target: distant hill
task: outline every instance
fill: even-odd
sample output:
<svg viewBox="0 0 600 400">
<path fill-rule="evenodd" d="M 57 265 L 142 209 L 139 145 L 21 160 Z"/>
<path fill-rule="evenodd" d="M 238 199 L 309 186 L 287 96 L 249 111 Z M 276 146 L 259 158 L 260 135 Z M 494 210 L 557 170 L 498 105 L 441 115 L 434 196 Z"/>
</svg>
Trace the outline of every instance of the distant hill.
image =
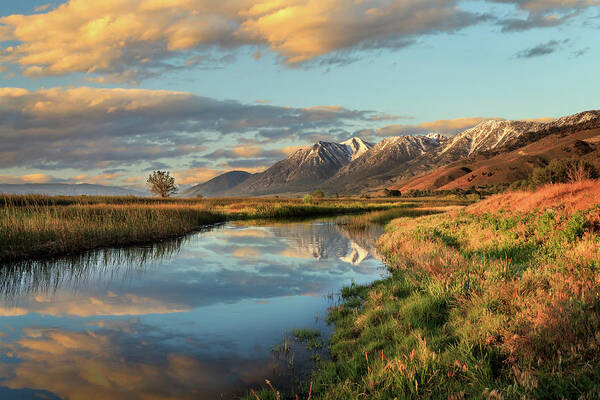
<svg viewBox="0 0 600 400">
<path fill-rule="evenodd" d="M 180 197 L 194 197 L 200 195 L 204 197 L 216 197 L 221 195 L 225 192 L 234 187 L 247 180 L 247 179 L 253 175 L 244 171 L 231 171 L 213 178 L 206 182 L 196 185 L 181 192 Z"/>
<path fill-rule="evenodd" d="M 501 146 L 487 146 L 485 151 L 478 152 L 466 151 L 465 148 L 473 148 L 478 135 L 471 136 L 470 140 L 465 140 L 462 152 L 468 155 L 454 162 L 415 177 L 401 180 L 389 187 L 403 191 L 414 189 L 440 189 L 467 188 L 475 186 L 506 185 L 518 180 L 525 179 L 530 175 L 534 168 L 544 166 L 554 159 L 562 159 L 574 157 L 588 160 L 600 166 L 600 111 L 590 111 L 562 118 L 545 123 L 516 124 L 512 121 L 501 121 L 511 125 L 505 124 L 492 141 L 497 141 Z M 453 142 L 458 142 L 464 139 L 458 135 Z M 509 139 L 504 139 L 509 131 Z"/>
<path fill-rule="evenodd" d="M 150 194 L 144 192 L 121 187 L 90 184 L 85 183 L 81 184 L 42 183 L 32 183 L 28 184 L 0 184 L 0 193 L 15 194 L 34 194 L 57 195 L 90 195 L 101 196 L 105 195 L 118 196 L 147 196 Z"/>
</svg>

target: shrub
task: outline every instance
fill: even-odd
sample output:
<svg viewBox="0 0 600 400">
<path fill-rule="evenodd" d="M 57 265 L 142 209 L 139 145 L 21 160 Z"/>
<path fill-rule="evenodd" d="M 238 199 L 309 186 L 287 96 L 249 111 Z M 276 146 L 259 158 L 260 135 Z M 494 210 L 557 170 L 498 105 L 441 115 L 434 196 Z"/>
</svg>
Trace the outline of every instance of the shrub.
<svg viewBox="0 0 600 400">
<path fill-rule="evenodd" d="M 600 175 L 597 168 L 588 161 L 579 159 L 571 158 L 572 159 L 552 160 L 547 166 L 534 169 L 531 175 L 530 180 L 532 186 L 539 186 L 547 184 L 574 182 L 590 179 L 597 179 Z"/>
<path fill-rule="evenodd" d="M 587 221 L 585 217 L 582 212 L 578 212 L 573 214 L 567 222 L 563 232 L 565 237 L 567 238 L 569 242 L 574 242 L 578 239 L 582 237 L 586 229 L 587 225 Z"/>
<path fill-rule="evenodd" d="M 384 189 L 384 195 L 387 197 L 400 197 L 402 194 L 400 190 L 389 189 L 385 188 L 387 189 Z"/>
<path fill-rule="evenodd" d="M 306 194 L 303 198 L 303 202 L 306 204 L 312 204 L 313 202 L 313 196 L 309 194 Z"/>
</svg>

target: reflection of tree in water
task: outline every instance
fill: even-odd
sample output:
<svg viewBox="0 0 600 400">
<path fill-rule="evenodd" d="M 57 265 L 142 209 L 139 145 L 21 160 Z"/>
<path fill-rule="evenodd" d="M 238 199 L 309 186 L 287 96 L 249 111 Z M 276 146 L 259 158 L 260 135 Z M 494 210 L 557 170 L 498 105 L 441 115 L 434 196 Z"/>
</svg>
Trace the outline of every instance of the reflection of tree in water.
<svg viewBox="0 0 600 400">
<path fill-rule="evenodd" d="M 46 260 L 32 260 L 3 265 L 0 269 L 0 295 L 8 298 L 25 294 L 54 292 L 58 289 L 67 287 L 76 288 L 84 286 L 89 282 L 101 279 L 109 281 L 118 279 L 125 280 L 129 278 L 134 274 L 142 272 L 157 262 L 172 259 L 179 251 L 188 238 L 181 238 L 172 240 L 156 243 L 150 246 L 118 248 L 106 248 L 90 251 L 82 254 Z"/>
</svg>

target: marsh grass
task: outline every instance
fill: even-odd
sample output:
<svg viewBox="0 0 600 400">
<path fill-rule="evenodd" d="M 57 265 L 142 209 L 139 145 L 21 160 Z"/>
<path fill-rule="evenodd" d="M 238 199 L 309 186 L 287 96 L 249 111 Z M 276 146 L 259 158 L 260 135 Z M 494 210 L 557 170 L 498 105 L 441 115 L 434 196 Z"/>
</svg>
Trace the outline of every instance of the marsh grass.
<svg viewBox="0 0 600 400">
<path fill-rule="evenodd" d="M 396 207 L 392 209 L 372 212 L 367 214 L 349 216 L 339 221 L 338 225 L 343 226 L 347 229 L 354 232 L 365 231 L 373 224 L 384 225 L 395 218 L 406 217 L 417 217 L 426 215 L 437 214 L 444 212 L 444 208 L 437 208 L 425 207 L 418 208 L 420 204 L 401 203 L 400 207 Z"/>
<path fill-rule="evenodd" d="M 299 199 L 264 199 L 242 198 L 214 199 L 161 199 L 130 197 L 59 196 L 55 197 L 34 195 L 0 195 L 0 262 L 5 262 L 35 257 L 64 255 L 101 247 L 149 243 L 181 236 L 208 225 L 231 220 L 270 219 L 292 219 L 344 214 L 389 209 L 396 206 L 397 202 L 388 200 L 324 199 L 317 204 L 305 204 Z"/>
</svg>

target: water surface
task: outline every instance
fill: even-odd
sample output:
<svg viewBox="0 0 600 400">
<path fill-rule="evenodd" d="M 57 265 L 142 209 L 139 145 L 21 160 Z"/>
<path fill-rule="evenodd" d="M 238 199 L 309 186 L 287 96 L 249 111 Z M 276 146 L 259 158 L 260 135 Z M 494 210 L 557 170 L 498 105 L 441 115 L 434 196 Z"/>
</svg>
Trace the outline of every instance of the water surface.
<svg viewBox="0 0 600 400">
<path fill-rule="evenodd" d="M 375 241 L 380 232 L 376 227 L 361 235 L 351 235 L 331 220 L 292 223 L 228 224 L 178 240 L 161 243 L 151 247 L 99 250 L 73 258 L 5 266 L 0 271 L 0 399 L 206 399 L 233 398 L 269 378 L 281 386 L 291 385 L 297 373 L 287 360 L 277 359 L 272 350 L 292 328 L 315 328 L 326 331 L 324 318 L 331 299 L 326 297 L 352 281 L 366 283 L 378 278 L 384 271 L 375 250 Z"/>
</svg>

